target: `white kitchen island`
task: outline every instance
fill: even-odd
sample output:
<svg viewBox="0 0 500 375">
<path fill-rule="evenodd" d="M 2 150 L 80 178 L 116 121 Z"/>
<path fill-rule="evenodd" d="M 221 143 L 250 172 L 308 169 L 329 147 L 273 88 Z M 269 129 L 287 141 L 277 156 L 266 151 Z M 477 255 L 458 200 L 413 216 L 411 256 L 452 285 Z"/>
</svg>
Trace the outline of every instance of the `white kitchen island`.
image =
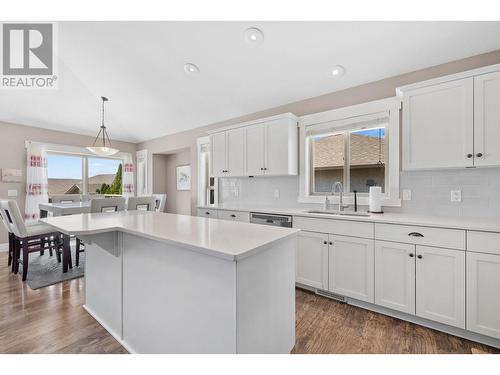
<svg viewBox="0 0 500 375">
<path fill-rule="evenodd" d="M 67 235 L 77 235 L 86 245 L 86 299 L 84 308 L 131 353 L 289 353 L 295 344 L 295 255 L 297 230 L 189 216 L 139 211 L 128 212 L 88 214 L 46 218 L 41 220 Z"/>
</svg>

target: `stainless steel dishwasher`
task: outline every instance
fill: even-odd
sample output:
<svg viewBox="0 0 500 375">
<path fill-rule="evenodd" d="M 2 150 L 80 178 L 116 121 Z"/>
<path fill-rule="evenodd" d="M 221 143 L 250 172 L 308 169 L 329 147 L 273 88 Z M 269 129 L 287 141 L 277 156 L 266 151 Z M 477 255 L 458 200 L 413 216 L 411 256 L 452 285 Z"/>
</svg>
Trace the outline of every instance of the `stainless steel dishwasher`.
<svg viewBox="0 0 500 375">
<path fill-rule="evenodd" d="M 282 215 L 263 213 L 253 213 L 252 211 L 250 218 L 250 222 L 260 224 L 274 226 L 287 227 L 292 228 L 292 216 L 286 215 Z"/>
</svg>

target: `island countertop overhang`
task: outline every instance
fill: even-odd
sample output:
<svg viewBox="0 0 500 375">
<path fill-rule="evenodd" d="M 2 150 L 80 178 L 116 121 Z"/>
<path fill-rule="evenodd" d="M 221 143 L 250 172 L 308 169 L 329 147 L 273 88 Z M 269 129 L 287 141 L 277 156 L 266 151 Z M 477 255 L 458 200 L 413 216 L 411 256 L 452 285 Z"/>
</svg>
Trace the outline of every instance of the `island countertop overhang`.
<svg viewBox="0 0 500 375">
<path fill-rule="evenodd" d="M 40 220 L 65 234 L 86 237 L 98 234 L 112 232 L 121 232 L 174 245 L 230 261 L 237 261 L 252 255 L 274 244 L 297 234 L 298 229 L 276 227 L 245 223 L 203 218 L 199 217 L 144 211 L 126 211 L 122 212 L 83 214 L 45 218 Z"/>
</svg>

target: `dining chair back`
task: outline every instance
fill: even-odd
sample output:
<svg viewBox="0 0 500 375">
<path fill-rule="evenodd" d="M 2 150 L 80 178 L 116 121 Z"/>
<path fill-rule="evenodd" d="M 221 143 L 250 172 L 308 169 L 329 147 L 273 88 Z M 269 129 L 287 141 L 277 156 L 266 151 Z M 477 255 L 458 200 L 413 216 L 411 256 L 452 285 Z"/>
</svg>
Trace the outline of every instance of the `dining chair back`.
<svg viewBox="0 0 500 375">
<path fill-rule="evenodd" d="M 94 199 L 104 198 L 104 195 L 98 194 L 83 194 L 81 197 L 81 201 L 84 202 L 88 202 Z"/>
<path fill-rule="evenodd" d="M 3 211 L 1 203 L 0 204 L 0 220 L 3 224 L 8 234 L 8 266 L 10 266 L 14 263 L 12 263 L 14 255 L 14 242 L 13 234 L 10 228 L 10 226 L 7 220 L 7 216 L 5 212 Z M 14 270 L 14 267 L 12 267 L 12 270 Z"/>
<path fill-rule="evenodd" d="M 82 196 L 79 194 L 61 194 L 57 195 L 52 195 L 51 198 L 52 203 L 77 203 L 82 201 Z"/>
<path fill-rule="evenodd" d="M 0 207 L 2 211 L 2 216 L 5 216 L 5 221 L 9 228 L 11 232 L 18 237 L 24 238 L 28 235 L 25 223 L 19 208 L 15 200 L 0 200 Z"/>
<path fill-rule="evenodd" d="M 156 201 L 155 197 L 151 196 L 144 196 L 142 197 L 132 197 L 128 198 L 128 202 L 127 207 L 128 210 L 156 211 Z"/>
<path fill-rule="evenodd" d="M 10 229 L 5 217 L 3 217 L 7 215 L 2 211 L 2 209 L 0 206 L 0 220 L 3 224 L 7 232 L 10 233 Z"/>
<path fill-rule="evenodd" d="M 125 207 L 126 199 L 123 197 L 116 197 L 112 198 L 99 198 L 91 200 L 91 210 L 90 208 L 91 213 L 112 212 L 120 211 L 124 211 Z"/>
<path fill-rule="evenodd" d="M 153 194 L 153 196 L 155 199 L 155 207 L 157 212 L 164 212 L 166 202 L 167 194 Z"/>
</svg>

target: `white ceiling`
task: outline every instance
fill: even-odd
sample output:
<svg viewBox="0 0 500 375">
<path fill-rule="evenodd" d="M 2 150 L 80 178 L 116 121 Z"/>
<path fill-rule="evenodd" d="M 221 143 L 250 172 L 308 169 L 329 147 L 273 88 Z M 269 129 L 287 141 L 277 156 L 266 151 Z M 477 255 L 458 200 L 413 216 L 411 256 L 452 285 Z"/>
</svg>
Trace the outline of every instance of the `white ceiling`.
<svg viewBox="0 0 500 375">
<path fill-rule="evenodd" d="M 0 90 L 0 121 L 10 122 L 92 135 L 97 133 L 100 114 L 100 95 L 109 96 L 106 122 L 111 138 L 137 142 L 205 125 L 300 100 L 500 48 L 500 22 L 61 22 L 59 26 L 59 88 L 55 90 Z M 243 32 L 253 25 L 265 33 L 264 43 L 254 46 L 245 42 Z M 328 74 L 336 63 L 346 67 L 346 74 L 337 80 Z M 202 71 L 196 75 L 186 75 L 182 66 L 187 62 L 195 63 Z"/>
</svg>

